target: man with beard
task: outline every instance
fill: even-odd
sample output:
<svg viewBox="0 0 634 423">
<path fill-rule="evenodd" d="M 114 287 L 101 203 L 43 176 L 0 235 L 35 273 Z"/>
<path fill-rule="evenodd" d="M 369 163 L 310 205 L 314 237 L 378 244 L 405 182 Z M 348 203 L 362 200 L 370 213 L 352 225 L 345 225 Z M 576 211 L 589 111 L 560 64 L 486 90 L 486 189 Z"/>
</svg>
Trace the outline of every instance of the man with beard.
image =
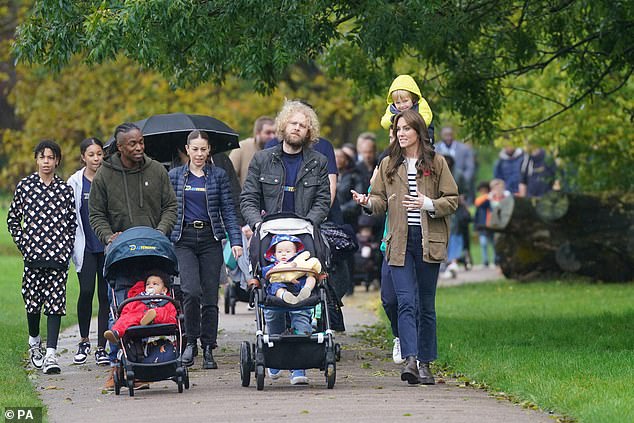
<svg viewBox="0 0 634 423">
<path fill-rule="evenodd" d="M 276 118 L 276 131 L 281 143 L 274 147 L 257 152 L 251 161 L 241 196 L 241 211 L 248 225 L 253 229 L 261 222 L 264 215 L 282 212 L 291 212 L 308 219 L 316 225 L 321 224 L 327 217 L 330 206 L 330 194 L 327 163 L 326 157 L 312 149 L 312 144 L 319 139 L 319 123 L 313 109 L 298 101 L 287 101 Z M 310 310 L 289 310 L 292 332 L 298 334 L 312 334 Z M 264 314 L 269 334 L 282 334 L 286 329 L 285 311 L 265 309 Z M 292 385 L 309 383 L 304 370 L 292 370 L 290 381 Z M 281 376 L 280 369 L 269 369 L 269 376 L 274 380 Z"/>
<path fill-rule="evenodd" d="M 273 118 L 266 116 L 261 116 L 254 122 L 253 135 L 254 136 L 239 142 L 239 148 L 233 150 L 228 154 L 234 167 L 241 186 L 243 186 L 247 175 L 249 164 L 255 153 L 263 149 L 268 142 L 275 138 L 275 123 Z"/>
</svg>

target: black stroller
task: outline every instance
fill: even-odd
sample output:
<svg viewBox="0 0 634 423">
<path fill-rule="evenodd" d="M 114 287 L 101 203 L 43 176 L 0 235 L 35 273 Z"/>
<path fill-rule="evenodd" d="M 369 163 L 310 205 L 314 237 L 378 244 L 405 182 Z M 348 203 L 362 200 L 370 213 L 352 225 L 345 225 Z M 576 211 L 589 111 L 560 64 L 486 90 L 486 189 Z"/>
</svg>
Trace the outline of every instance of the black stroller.
<svg viewBox="0 0 634 423">
<path fill-rule="evenodd" d="M 189 389 L 189 380 L 187 368 L 181 362 L 182 331 L 180 319 L 177 318 L 177 324 L 156 324 L 133 326 L 128 328 L 120 341 L 120 354 L 119 365 L 114 372 L 115 394 L 119 396 L 121 387 L 128 386 L 130 396 L 134 396 L 134 380 L 150 381 L 172 380 L 177 383 L 179 393 L 183 393 L 183 388 Z M 162 233 L 149 227 L 136 227 L 127 230 L 118 236 L 108 250 L 105 260 L 105 277 L 112 288 L 121 284 L 129 286 L 131 281 L 140 280 L 144 272 L 154 269 L 160 270 L 171 276 L 178 275 L 177 259 L 171 243 Z M 151 295 L 127 298 L 118 305 L 113 290 L 114 306 L 112 312 L 116 319 L 125 306 L 133 301 L 162 300 L 171 302 L 180 313 L 180 305 L 174 298 L 174 291 L 170 289 L 171 296 L 161 295 Z M 147 362 L 145 354 L 148 350 L 147 340 L 154 337 L 162 337 L 151 346 L 173 349 L 172 359 L 165 361 Z"/>
<path fill-rule="evenodd" d="M 329 250 L 318 230 L 314 229 L 311 222 L 293 214 L 284 213 L 275 215 L 266 216 L 255 232 L 250 244 L 250 257 L 254 278 L 258 279 L 259 285 L 253 292 L 256 317 L 256 339 L 253 345 L 246 341 L 241 342 L 240 353 L 240 369 L 242 386 L 246 387 L 250 385 L 251 372 L 255 372 L 257 390 L 263 390 L 266 367 L 287 370 L 316 368 L 324 371 L 328 389 L 333 389 L 336 379 L 336 356 L 340 346 L 335 343 L 334 332 L 331 328 L 328 310 L 328 301 L 326 289 L 327 275 L 323 270 L 320 275 L 316 275 L 317 283 L 310 296 L 297 304 L 291 305 L 266 292 L 267 281 L 262 275 L 262 268 L 269 264 L 263 256 L 273 236 L 279 234 L 293 235 L 301 240 L 305 249 L 320 260 L 324 269 L 328 267 L 329 259 Z M 317 320 L 317 329 L 310 335 L 288 334 L 267 334 L 265 328 L 264 309 L 271 309 L 280 311 L 299 310 L 311 310 L 318 306 L 320 314 Z"/>
</svg>

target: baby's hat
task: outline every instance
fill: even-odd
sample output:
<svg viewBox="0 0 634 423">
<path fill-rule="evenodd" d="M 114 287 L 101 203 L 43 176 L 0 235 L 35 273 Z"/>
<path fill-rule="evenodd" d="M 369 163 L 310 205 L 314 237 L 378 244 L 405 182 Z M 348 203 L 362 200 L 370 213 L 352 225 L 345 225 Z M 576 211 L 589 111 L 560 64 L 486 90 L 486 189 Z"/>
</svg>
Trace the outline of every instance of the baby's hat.
<svg viewBox="0 0 634 423">
<path fill-rule="evenodd" d="M 300 239 L 296 236 L 283 234 L 278 234 L 273 236 L 270 244 L 265 254 L 265 259 L 271 262 L 275 261 L 275 246 L 279 243 L 283 241 L 289 241 L 294 243 L 297 249 L 296 253 L 300 253 L 304 250 L 304 246 Z"/>
</svg>

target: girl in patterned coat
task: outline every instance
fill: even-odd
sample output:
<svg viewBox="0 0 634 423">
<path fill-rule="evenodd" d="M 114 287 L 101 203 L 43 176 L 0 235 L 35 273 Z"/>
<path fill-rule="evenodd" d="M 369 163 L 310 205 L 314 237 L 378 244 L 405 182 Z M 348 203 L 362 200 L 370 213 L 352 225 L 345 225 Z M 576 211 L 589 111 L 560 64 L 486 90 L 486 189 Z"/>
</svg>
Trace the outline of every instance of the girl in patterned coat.
<svg viewBox="0 0 634 423">
<path fill-rule="evenodd" d="M 47 374 L 55 374 L 61 372 L 57 361 L 56 350 L 62 316 L 66 313 L 66 284 L 70 258 L 73 250 L 76 226 L 76 221 L 73 190 L 68 184 L 54 173 L 62 158 L 60 147 L 54 141 L 44 140 L 37 145 L 34 151 L 38 171 L 24 178 L 17 184 L 13 200 L 10 206 L 7 219 L 8 228 L 16 245 L 24 258 L 24 270 L 22 282 L 22 294 L 26 309 L 29 334 L 29 358 L 34 367 L 41 369 Z M 42 310 L 47 317 L 47 329 L 46 352 L 42 350 L 39 329 Z"/>
</svg>

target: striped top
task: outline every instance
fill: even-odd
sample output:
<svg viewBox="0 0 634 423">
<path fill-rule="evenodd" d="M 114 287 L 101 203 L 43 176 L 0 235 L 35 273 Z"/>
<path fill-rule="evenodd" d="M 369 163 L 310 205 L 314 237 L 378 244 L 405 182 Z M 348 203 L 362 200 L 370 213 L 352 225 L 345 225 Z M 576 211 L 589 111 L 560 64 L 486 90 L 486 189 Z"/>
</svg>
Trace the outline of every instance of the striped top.
<svg viewBox="0 0 634 423">
<path fill-rule="evenodd" d="M 416 163 L 417 159 L 406 158 L 408 181 L 409 191 L 409 195 L 417 198 L 418 194 L 416 180 L 417 172 L 416 167 Z M 421 226 L 421 215 L 420 210 L 408 210 L 407 215 L 408 222 L 408 226 Z"/>
</svg>

